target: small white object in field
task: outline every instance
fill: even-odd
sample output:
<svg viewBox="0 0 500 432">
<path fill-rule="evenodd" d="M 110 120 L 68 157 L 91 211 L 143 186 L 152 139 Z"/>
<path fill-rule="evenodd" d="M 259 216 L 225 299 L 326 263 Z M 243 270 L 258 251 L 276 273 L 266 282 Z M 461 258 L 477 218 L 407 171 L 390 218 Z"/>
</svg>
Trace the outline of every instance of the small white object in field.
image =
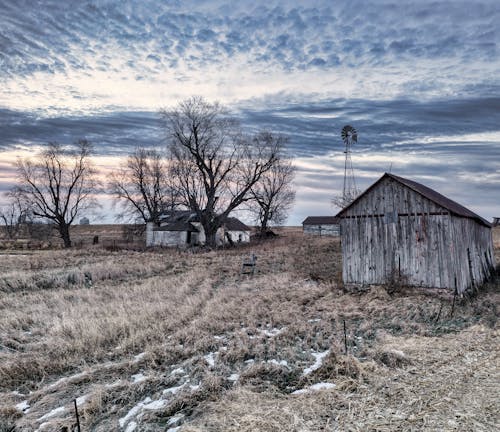
<svg viewBox="0 0 500 432">
<path fill-rule="evenodd" d="M 180 368 L 177 368 L 173 370 L 172 370 L 170 374 L 172 375 L 179 374 L 184 374 L 185 372 L 185 371 L 182 367 L 178 367 Z"/>
<path fill-rule="evenodd" d="M 266 336 L 269 337 L 274 337 L 282 333 L 286 328 L 287 327 L 284 327 L 280 329 L 276 328 L 273 328 L 269 330 L 267 329 L 261 330 L 261 333 Z"/>
<path fill-rule="evenodd" d="M 311 352 L 311 353 L 315 359 L 315 363 L 311 366 L 305 369 L 304 368 L 303 375 L 309 375 L 309 374 L 320 368 L 323 362 L 323 360 L 330 352 L 330 350 L 327 350 L 323 352 Z"/>
<path fill-rule="evenodd" d="M 162 393 L 165 395 L 166 394 L 175 394 L 179 391 L 186 386 L 187 383 L 182 384 L 182 385 L 165 389 Z"/>
<path fill-rule="evenodd" d="M 288 367 L 288 362 L 285 360 L 281 360 L 279 361 L 275 359 L 272 359 L 267 362 L 275 365 Z"/>
</svg>

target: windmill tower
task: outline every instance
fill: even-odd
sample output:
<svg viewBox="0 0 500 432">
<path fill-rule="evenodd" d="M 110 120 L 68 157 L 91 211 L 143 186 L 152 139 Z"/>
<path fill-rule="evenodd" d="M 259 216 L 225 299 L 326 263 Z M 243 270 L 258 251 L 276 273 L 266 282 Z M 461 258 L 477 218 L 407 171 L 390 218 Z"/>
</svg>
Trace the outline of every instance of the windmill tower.
<svg viewBox="0 0 500 432">
<path fill-rule="evenodd" d="M 345 164 L 343 188 L 342 201 L 342 207 L 344 207 L 351 203 L 360 194 L 356 186 L 354 174 L 351 157 L 351 148 L 354 142 L 357 142 L 357 132 L 355 128 L 349 125 L 347 125 L 342 128 L 341 135 L 342 139 L 345 145 Z"/>
</svg>

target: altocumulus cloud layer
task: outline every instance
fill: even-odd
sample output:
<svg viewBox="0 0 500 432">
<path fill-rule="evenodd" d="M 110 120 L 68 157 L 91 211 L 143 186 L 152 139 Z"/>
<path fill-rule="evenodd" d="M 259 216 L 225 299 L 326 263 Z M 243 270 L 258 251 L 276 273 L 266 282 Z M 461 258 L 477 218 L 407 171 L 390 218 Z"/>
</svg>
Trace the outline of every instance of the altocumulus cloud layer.
<svg viewBox="0 0 500 432">
<path fill-rule="evenodd" d="M 195 93 L 225 102 L 249 132 L 264 128 L 286 133 L 291 139 L 290 152 L 296 156 L 299 172 L 297 180 L 298 202 L 290 222 L 296 223 L 308 213 L 328 214 L 334 211 L 328 202 L 341 185 L 343 163 L 339 134 L 342 125 L 352 122 L 360 132 L 360 142 L 353 157 L 360 187 L 365 187 L 386 169 L 425 182 L 489 217 L 500 213 L 500 73 L 498 24 L 500 8 L 495 1 L 459 2 L 385 2 L 271 1 L 237 2 L 209 1 L 84 1 L 80 2 L 0 0 L 0 152 L 56 140 L 67 143 L 83 135 L 94 142 L 100 155 L 121 155 L 138 145 L 161 146 L 164 142 L 157 111 Z M 0 188 L 8 187 L 8 167 L 1 165 Z"/>
</svg>

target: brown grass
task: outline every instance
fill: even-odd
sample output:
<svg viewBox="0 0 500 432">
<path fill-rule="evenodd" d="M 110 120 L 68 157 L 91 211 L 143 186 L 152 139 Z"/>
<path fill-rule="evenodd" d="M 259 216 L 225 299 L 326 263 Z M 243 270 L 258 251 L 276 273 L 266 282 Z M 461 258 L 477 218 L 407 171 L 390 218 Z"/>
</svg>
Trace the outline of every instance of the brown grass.
<svg viewBox="0 0 500 432">
<path fill-rule="evenodd" d="M 490 284 L 476 298 L 458 303 L 452 317 L 450 296 L 406 289 L 389 295 L 382 286 L 361 294 L 346 293 L 339 286 L 340 258 L 338 240 L 323 238 L 305 239 L 295 230 L 273 240 L 234 249 L 197 254 L 170 250 L 151 252 L 112 252 L 97 248 L 63 251 L 40 251 L 12 256 L 2 255 L 0 266 L 0 430 L 36 431 L 60 431 L 73 426 L 72 399 L 86 396 L 80 407 L 83 431 L 124 430 L 136 421 L 136 431 L 161 431 L 181 423 L 181 431 L 446 430 L 496 430 L 499 420 L 495 404 L 500 383 L 497 326 L 498 284 Z M 240 275 L 241 262 L 252 251 L 258 255 L 258 272 L 253 278 Z M 320 382 L 334 383 L 335 389 L 291 394 Z M 305 375 L 304 370 L 314 364 L 317 353 L 326 353 L 316 369 Z M 348 355 L 344 353 L 343 321 L 347 327 Z M 66 410 L 44 420 L 38 420 L 60 406 Z M 14 405 L 27 400 L 29 411 L 21 413 Z M 128 416 L 121 429 L 119 422 L 136 406 L 136 412 Z"/>
</svg>

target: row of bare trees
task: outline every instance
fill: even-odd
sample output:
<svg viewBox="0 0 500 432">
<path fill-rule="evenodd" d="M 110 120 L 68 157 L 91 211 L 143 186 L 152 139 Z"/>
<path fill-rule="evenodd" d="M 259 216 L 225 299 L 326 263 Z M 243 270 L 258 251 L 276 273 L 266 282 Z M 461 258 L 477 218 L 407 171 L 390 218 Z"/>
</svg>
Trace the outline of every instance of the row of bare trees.
<svg viewBox="0 0 500 432">
<path fill-rule="evenodd" d="M 285 156 L 286 137 L 263 131 L 251 138 L 243 134 L 238 122 L 228 115 L 224 107 L 194 96 L 174 107 L 160 112 L 167 138 L 167 152 L 137 147 L 122 166 L 112 173 L 105 187 L 99 180 L 90 158 L 92 147 L 88 141 L 80 140 L 70 150 L 53 142 L 35 159 L 19 159 L 16 164 L 18 180 L 15 188 L 9 192 L 10 203 L 0 214 L 8 234 L 14 236 L 18 221 L 35 218 L 51 222 L 58 231 L 66 248 L 71 246 L 69 228 L 80 212 L 96 206 L 96 193 L 106 191 L 112 194 L 119 209 L 119 217 L 126 219 L 140 219 L 146 222 L 159 223 L 161 215 L 166 211 L 178 208 L 189 209 L 196 213 L 204 229 L 208 246 L 215 246 L 216 233 L 233 210 L 244 208 L 251 212 L 259 223 L 262 235 L 268 230 L 269 225 L 283 223 L 294 201 L 295 193 L 292 187 L 295 170 L 290 159 Z"/>
</svg>

